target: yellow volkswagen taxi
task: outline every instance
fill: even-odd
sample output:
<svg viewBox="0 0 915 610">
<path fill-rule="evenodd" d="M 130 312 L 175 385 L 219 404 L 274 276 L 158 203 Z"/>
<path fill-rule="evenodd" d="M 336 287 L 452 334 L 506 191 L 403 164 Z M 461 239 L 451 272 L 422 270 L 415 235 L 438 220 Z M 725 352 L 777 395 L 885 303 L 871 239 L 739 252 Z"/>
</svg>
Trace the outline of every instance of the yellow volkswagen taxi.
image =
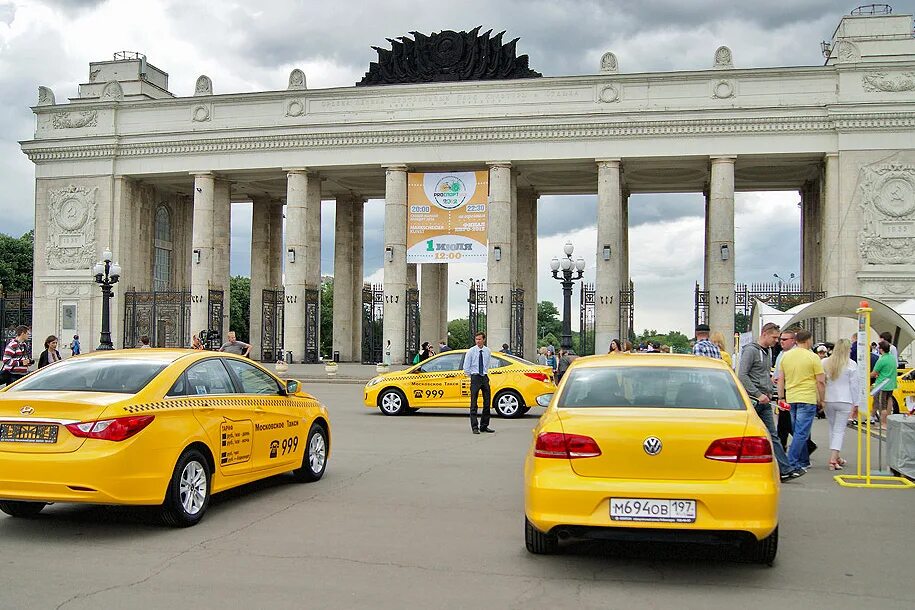
<svg viewBox="0 0 915 610">
<path fill-rule="evenodd" d="M 732 371 L 722 361 L 688 355 L 631 354 L 580 358 L 573 362 L 533 433 L 533 440 L 524 466 L 526 548 L 533 553 L 554 553 L 561 539 L 636 539 L 739 544 L 752 561 L 771 565 L 777 553 L 779 480 L 768 434 Z"/>
<path fill-rule="evenodd" d="M 0 391 L 0 511 L 15 517 L 35 516 L 49 503 L 66 502 L 160 506 L 163 521 L 174 526 L 191 526 L 200 521 L 207 509 L 212 494 L 262 478 L 291 471 L 295 479 L 305 482 L 319 480 L 325 472 L 330 446 L 330 422 L 326 408 L 293 381 L 283 382 L 250 360 L 229 354 L 186 350 L 146 349 L 102 352 L 76 357 L 45 367 Z"/>
<path fill-rule="evenodd" d="M 467 349 L 446 351 L 404 370 L 376 376 L 365 385 L 364 403 L 367 408 L 379 408 L 384 415 L 400 415 L 414 412 L 421 408 L 470 408 L 470 381 L 463 371 L 463 360 Z M 492 352 L 489 371 L 493 410 L 501 417 L 510 418 L 521 417 L 537 404 L 537 397 L 555 392 L 552 367 L 539 365 L 508 354 Z"/>
</svg>

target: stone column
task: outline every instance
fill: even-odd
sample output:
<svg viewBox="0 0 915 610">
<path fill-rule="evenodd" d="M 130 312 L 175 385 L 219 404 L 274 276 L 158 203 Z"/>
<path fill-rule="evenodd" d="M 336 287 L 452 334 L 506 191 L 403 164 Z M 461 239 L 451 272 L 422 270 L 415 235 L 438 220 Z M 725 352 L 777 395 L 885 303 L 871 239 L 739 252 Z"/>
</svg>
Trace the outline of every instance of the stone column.
<svg viewBox="0 0 915 610">
<path fill-rule="evenodd" d="M 503 343 L 509 343 L 510 333 L 510 304 L 512 245 L 511 211 L 512 199 L 511 164 L 507 162 L 489 162 L 489 211 L 488 215 L 489 235 L 489 245 L 487 269 L 487 344 L 494 350 L 500 350 Z"/>
<path fill-rule="evenodd" d="M 441 272 L 447 264 L 431 263 L 425 263 L 421 266 L 420 301 L 420 343 L 427 341 L 431 342 L 436 350 L 438 342 L 441 338 Z"/>
<path fill-rule="evenodd" d="M 622 208 L 622 224 L 621 228 L 622 240 L 621 256 L 622 262 L 622 277 L 623 289 L 628 290 L 631 278 L 629 260 L 629 205 L 630 193 L 628 189 L 624 189 L 623 193 Z"/>
<path fill-rule="evenodd" d="M 305 213 L 305 233 L 306 237 L 305 250 L 305 278 L 306 288 L 318 290 L 318 315 L 316 327 L 316 340 L 318 348 L 317 352 L 319 357 L 321 356 L 321 320 L 320 315 L 321 291 L 321 179 L 318 174 L 309 172 L 306 192 Z"/>
<path fill-rule="evenodd" d="M 286 232 L 286 245 L 287 257 L 285 267 L 284 342 L 284 350 L 292 353 L 292 362 L 303 362 L 305 339 L 304 334 L 305 315 L 304 306 L 304 291 L 306 283 L 306 193 L 308 189 L 309 178 L 305 169 L 289 169 L 287 173 Z"/>
<path fill-rule="evenodd" d="M 271 246 L 271 209 L 273 205 L 268 197 L 254 197 L 252 202 L 251 254 L 250 259 L 250 280 L 249 341 L 252 346 L 251 357 L 256 360 L 262 360 L 262 311 L 263 289 L 270 288 Z"/>
<path fill-rule="evenodd" d="M 414 263 L 407 263 L 407 288 L 411 290 L 418 290 L 418 265 Z"/>
<path fill-rule="evenodd" d="M 382 345 L 391 340 L 391 356 L 393 364 L 404 364 L 406 360 L 405 339 L 407 273 L 406 252 L 407 192 L 407 167 L 403 165 L 390 165 L 385 167 L 386 173 L 385 212 L 385 244 L 383 276 L 384 295 L 383 336 Z"/>
<path fill-rule="evenodd" d="M 621 163 L 619 159 L 598 159 L 598 193 L 595 300 L 595 353 L 604 353 L 608 350 L 611 339 L 620 338 L 620 291 L 623 286 L 623 224 L 623 201 L 621 181 Z"/>
<path fill-rule="evenodd" d="M 336 204 L 334 248 L 334 260 L 333 327 L 332 350 L 339 352 L 341 361 L 346 362 L 353 361 L 353 342 L 354 324 L 352 303 L 355 298 L 353 278 L 353 206 L 351 197 L 337 197 Z"/>
<path fill-rule="evenodd" d="M 362 298 L 362 292 L 364 281 L 364 206 L 365 200 L 358 198 L 352 202 L 353 236 L 351 244 L 352 259 L 353 301 L 352 307 L 353 333 L 352 353 L 354 362 L 361 362 L 362 356 L 362 317 L 363 313 Z"/>
<path fill-rule="evenodd" d="M 522 189 L 517 191 L 517 254 L 516 259 L 522 262 L 517 269 L 518 286 L 524 290 L 523 326 L 524 346 L 524 353 L 519 355 L 530 360 L 535 357 L 537 338 L 537 245 L 536 234 L 537 200 L 536 194 L 531 189 Z"/>
<path fill-rule="evenodd" d="M 822 219 L 823 235 L 831 236 L 823 245 L 820 251 L 821 260 L 818 288 L 827 292 L 827 297 L 840 295 L 848 291 L 855 293 L 859 289 L 842 285 L 842 275 L 845 265 L 845 254 L 857 256 L 856 250 L 848 248 L 848 244 L 856 243 L 854 234 L 849 241 L 842 235 L 841 206 L 839 187 L 839 154 L 825 154 L 821 189 L 822 205 Z"/>
<path fill-rule="evenodd" d="M 213 279 L 214 265 L 214 212 L 215 176 L 212 172 L 194 174 L 194 187 L 191 278 L 191 291 L 192 297 L 190 327 L 193 335 L 208 328 L 208 290 Z"/>
<path fill-rule="evenodd" d="M 440 306 L 439 316 L 440 324 L 438 337 L 434 340 L 438 341 L 443 340 L 448 344 L 448 324 L 449 320 L 448 311 L 449 285 L 449 264 L 445 263 L 439 265 L 439 308 Z"/>
<path fill-rule="evenodd" d="M 217 179 L 215 183 L 214 210 L 214 281 L 214 288 L 223 290 L 223 317 L 221 342 L 225 340 L 230 327 L 230 312 L 231 300 L 230 281 L 231 235 L 231 204 L 230 181 Z"/>
<path fill-rule="evenodd" d="M 732 156 L 711 157 L 711 180 L 707 219 L 709 227 L 707 237 L 709 246 L 707 251 L 708 271 L 707 285 L 709 292 L 709 325 L 713 331 L 723 332 L 725 343 L 729 352 L 733 350 L 734 336 L 734 299 L 735 277 L 734 226 L 734 172 L 736 157 Z"/>
<path fill-rule="evenodd" d="M 703 269 L 703 282 L 701 289 L 708 292 L 710 283 L 709 270 L 710 242 L 709 220 L 710 216 L 710 194 L 709 185 L 706 185 L 703 192 L 704 202 L 704 246 Z"/>
<path fill-rule="evenodd" d="M 269 206 L 269 231 L 270 237 L 268 249 L 268 274 L 267 287 L 274 289 L 280 288 L 283 283 L 283 272 L 285 255 L 284 250 L 283 222 L 284 216 L 284 205 L 280 202 L 272 202 Z"/>
</svg>

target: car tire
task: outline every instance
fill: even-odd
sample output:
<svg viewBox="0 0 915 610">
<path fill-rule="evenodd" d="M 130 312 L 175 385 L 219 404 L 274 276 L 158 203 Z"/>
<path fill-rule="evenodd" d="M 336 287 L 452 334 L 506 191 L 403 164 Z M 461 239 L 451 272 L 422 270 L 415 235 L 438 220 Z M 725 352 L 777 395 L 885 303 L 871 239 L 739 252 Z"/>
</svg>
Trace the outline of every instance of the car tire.
<svg viewBox="0 0 915 610">
<path fill-rule="evenodd" d="M 384 415 L 393 416 L 401 415 L 405 413 L 409 407 L 406 397 L 401 391 L 393 388 L 388 388 L 381 392 L 378 399 L 378 404 L 379 408 Z"/>
<path fill-rule="evenodd" d="M 531 407 L 525 407 L 521 410 L 522 414 L 522 415 L 527 414 L 531 409 Z"/>
<path fill-rule="evenodd" d="M 320 423 L 314 423 L 309 431 L 305 445 L 301 467 L 293 471 L 293 476 L 296 481 L 302 483 L 319 481 L 326 470 L 327 461 L 328 439 L 327 431 Z"/>
<path fill-rule="evenodd" d="M 493 402 L 496 413 L 503 418 L 516 418 L 521 417 L 524 413 L 524 403 L 523 399 L 516 391 L 510 390 L 505 390 L 498 393 L 495 397 Z"/>
<path fill-rule="evenodd" d="M 188 527 L 197 524 L 203 517 L 209 505 L 211 484 L 210 470 L 208 461 L 198 449 L 186 449 L 178 459 L 167 489 L 165 500 L 161 506 L 160 517 L 165 524 L 175 527 Z"/>
<path fill-rule="evenodd" d="M 764 539 L 757 541 L 751 541 L 746 548 L 746 557 L 750 562 L 765 565 L 772 566 L 776 557 L 778 546 L 778 527 L 776 526 L 772 533 Z"/>
<path fill-rule="evenodd" d="M 43 510 L 47 503 L 39 502 L 15 501 L 0 501 L 0 511 L 12 517 L 19 518 L 34 518 Z"/>
<path fill-rule="evenodd" d="M 531 553 L 536 554 L 554 554 L 558 549 L 558 537 L 554 535 L 540 532 L 525 517 L 525 541 L 527 550 Z"/>
</svg>

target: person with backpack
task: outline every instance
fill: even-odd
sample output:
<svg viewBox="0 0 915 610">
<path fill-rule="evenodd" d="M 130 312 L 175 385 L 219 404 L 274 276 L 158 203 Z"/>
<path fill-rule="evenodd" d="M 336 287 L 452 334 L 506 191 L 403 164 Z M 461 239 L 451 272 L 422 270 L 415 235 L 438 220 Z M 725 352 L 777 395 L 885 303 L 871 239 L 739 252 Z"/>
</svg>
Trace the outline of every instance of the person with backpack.
<svg viewBox="0 0 915 610">
<path fill-rule="evenodd" d="M 785 481 L 800 477 L 804 474 L 804 470 L 792 468 L 785 451 L 779 439 L 773 416 L 773 387 L 770 371 L 772 361 L 771 350 L 778 340 L 780 335 L 778 325 L 768 322 L 762 328 L 758 339 L 743 346 L 740 353 L 738 372 L 738 378 L 748 394 L 757 414 L 762 421 L 769 433 L 774 455 L 778 465 L 781 480 Z"/>
<path fill-rule="evenodd" d="M 29 330 L 28 326 L 20 325 L 15 330 L 16 336 L 7 344 L 3 354 L 2 365 L 2 382 L 6 384 L 11 384 L 28 374 L 28 367 L 33 363 L 28 354 L 28 340 Z"/>
</svg>

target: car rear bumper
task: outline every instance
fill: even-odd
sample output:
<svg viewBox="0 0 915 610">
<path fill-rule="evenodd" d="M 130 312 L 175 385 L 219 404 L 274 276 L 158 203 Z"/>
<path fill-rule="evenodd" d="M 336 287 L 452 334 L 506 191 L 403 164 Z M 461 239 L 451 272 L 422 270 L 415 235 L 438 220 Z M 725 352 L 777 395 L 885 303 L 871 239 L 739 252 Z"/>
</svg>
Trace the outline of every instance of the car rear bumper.
<svg viewBox="0 0 915 610">
<path fill-rule="evenodd" d="M 172 451 L 151 452 L 145 449 L 141 454 L 120 443 L 89 440 L 77 452 L 62 454 L 45 454 L 0 452 L 0 499 L 29 501 L 143 505 L 157 505 L 163 502 L 166 488 L 171 477 L 171 467 L 161 468 L 156 465 L 173 464 L 175 458 Z"/>
<path fill-rule="evenodd" d="M 774 530 L 778 522 L 779 482 L 772 464 L 742 464 L 729 479 L 717 481 L 701 481 L 685 480 L 673 481 L 610 479 L 577 476 L 567 460 L 557 460 L 528 457 L 525 468 L 525 513 L 532 525 L 542 532 L 566 533 L 571 537 L 638 539 L 639 530 L 645 532 L 644 540 L 668 536 L 659 532 L 692 532 L 698 537 L 715 538 L 708 533 L 720 532 L 719 538 L 740 537 L 740 533 L 749 533 L 760 541 Z M 610 498 L 686 499 L 696 501 L 696 522 L 690 523 L 614 521 L 610 517 Z M 670 538 L 684 540 L 683 535 Z"/>
</svg>

